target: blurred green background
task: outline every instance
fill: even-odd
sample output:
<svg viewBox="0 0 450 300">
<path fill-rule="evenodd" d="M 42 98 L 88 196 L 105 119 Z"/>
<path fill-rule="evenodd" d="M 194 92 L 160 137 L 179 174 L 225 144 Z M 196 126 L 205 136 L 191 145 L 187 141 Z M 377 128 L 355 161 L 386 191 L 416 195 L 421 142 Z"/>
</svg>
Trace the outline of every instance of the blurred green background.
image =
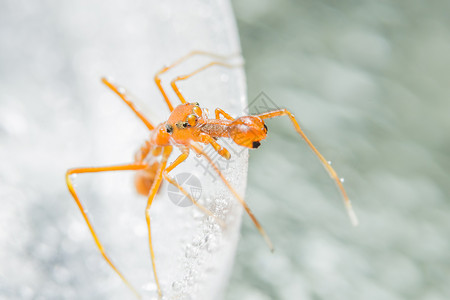
<svg viewBox="0 0 450 300">
<path fill-rule="evenodd" d="M 449 165 L 450 59 L 450 1 L 288 1 L 233 1 L 245 59 L 250 101 L 263 91 L 277 106 L 290 109 L 297 117 L 309 137 L 345 181 L 345 185 L 361 224 L 352 229 L 334 184 L 287 120 L 268 121 L 269 133 L 267 141 L 256 151 L 251 151 L 247 200 L 275 243 L 276 251 L 271 256 L 247 217 L 244 221 L 243 231 L 227 299 L 450 299 L 450 241 Z"/>
</svg>

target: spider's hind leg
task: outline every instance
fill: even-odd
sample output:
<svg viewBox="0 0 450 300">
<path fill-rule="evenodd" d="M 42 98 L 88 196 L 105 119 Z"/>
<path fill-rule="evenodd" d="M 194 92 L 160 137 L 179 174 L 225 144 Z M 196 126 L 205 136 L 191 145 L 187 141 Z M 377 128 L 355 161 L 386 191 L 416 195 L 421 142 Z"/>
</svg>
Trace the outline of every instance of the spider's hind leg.
<svg viewBox="0 0 450 300">
<path fill-rule="evenodd" d="M 307 137 L 301 128 L 299 124 L 292 113 L 285 109 L 280 109 L 256 115 L 262 119 L 267 119 L 276 117 L 281 116 L 288 116 L 297 132 L 305 141 L 310 148 L 319 159 L 324 167 L 335 182 L 337 186 L 340 191 L 349 217 L 353 225 L 356 226 L 358 225 L 358 220 L 354 211 L 352 207 L 351 202 L 344 188 L 340 179 L 335 171 L 328 162 L 316 148 L 312 143 Z"/>
<path fill-rule="evenodd" d="M 86 173 L 94 173 L 110 171 L 140 170 L 146 168 L 146 164 L 130 164 L 124 165 L 103 167 L 99 167 L 77 168 L 71 169 L 66 172 L 66 184 L 82 215 L 101 254 L 110 267 L 115 271 L 122 280 L 133 292 L 140 300 L 141 298 L 140 294 L 137 291 L 118 269 L 113 263 L 107 254 L 87 214 L 85 209 L 80 200 L 76 192 L 72 182 L 71 175 Z"/>
</svg>

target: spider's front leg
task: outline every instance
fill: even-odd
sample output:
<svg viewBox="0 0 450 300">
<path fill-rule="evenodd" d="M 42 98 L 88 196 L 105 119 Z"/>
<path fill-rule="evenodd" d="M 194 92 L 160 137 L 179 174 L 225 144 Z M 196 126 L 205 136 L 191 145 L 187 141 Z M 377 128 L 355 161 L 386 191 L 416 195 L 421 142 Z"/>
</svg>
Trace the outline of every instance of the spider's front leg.
<svg viewBox="0 0 450 300">
<path fill-rule="evenodd" d="M 149 130 L 153 130 L 154 129 L 154 125 L 135 107 L 134 103 L 129 100 L 129 98 L 123 88 L 119 88 L 114 84 L 110 82 L 105 78 L 104 77 L 101 79 L 103 83 L 115 93 L 124 101 L 126 105 L 128 105 L 131 109 L 142 122 L 146 125 Z"/>
<path fill-rule="evenodd" d="M 163 175 L 164 179 L 168 181 L 171 184 L 178 188 L 196 207 L 207 215 L 213 217 L 220 226 L 223 227 L 225 226 L 224 222 L 216 217 L 212 212 L 202 205 L 188 192 L 172 177 L 169 174 L 171 171 L 188 158 L 190 152 L 188 148 L 181 148 L 182 154 L 179 155 L 172 164 L 163 171 Z"/>
</svg>

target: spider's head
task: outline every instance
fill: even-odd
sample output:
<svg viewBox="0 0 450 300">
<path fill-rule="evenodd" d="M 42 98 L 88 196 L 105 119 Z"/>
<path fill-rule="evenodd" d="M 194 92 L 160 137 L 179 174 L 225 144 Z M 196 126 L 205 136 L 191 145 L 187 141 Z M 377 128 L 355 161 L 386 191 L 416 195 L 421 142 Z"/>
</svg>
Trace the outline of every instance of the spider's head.
<svg viewBox="0 0 450 300">
<path fill-rule="evenodd" d="M 165 129 L 167 133 L 171 135 L 174 140 L 180 142 L 189 140 L 192 136 L 193 130 L 199 130 L 197 125 L 201 123 L 202 119 L 203 112 L 198 103 L 188 103 L 180 105 L 175 108 L 170 115 L 168 120 L 165 123 Z"/>
<path fill-rule="evenodd" d="M 249 148 L 256 149 L 261 145 L 260 141 L 266 138 L 267 134 L 267 127 L 264 122 L 260 117 L 254 116 L 244 116 L 238 118 L 231 122 L 230 126 L 228 130 L 229 135 L 233 140 L 236 144 Z"/>
</svg>

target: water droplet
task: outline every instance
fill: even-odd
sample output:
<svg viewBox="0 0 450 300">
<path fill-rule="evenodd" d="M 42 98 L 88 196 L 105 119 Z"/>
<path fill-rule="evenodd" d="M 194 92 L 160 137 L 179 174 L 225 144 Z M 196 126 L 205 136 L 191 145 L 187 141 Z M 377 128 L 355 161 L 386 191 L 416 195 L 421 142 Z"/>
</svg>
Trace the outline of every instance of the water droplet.
<svg viewBox="0 0 450 300">
<path fill-rule="evenodd" d="M 344 178 L 340 178 L 340 182 L 343 183 L 344 182 Z"/>
<path fill-rule="evenodd" d="M 198 254 L 197 249 L 192 246 L 188 245 L 186 248 L 185 253 L 185 257 L 188 258 L 194 258 L 198 256 Z"/>
<path fill-rule="evenodd" d="M 210 227 L 208 228 L 210 228 L 210 232 L 214 233 L 218 233 L 221 232 L 221 228 L 219 224 L 215 223 L 211 223 Z"/>
<path fill-rule="evenodd" d="M 332 165 L 332 162 L 330 161 L 326 162 L 330 165 Z"/>
<path fill-rule="evenodd" d="M 207 245 L 206 250 L 210 253 L 212 253 L 218 249 L 218 243 L 217 239 L 213 237 L 212 239 L 211 237 Z"/>
<path fill-rule="evenodd" d="M 193 239 L 192 244 L 193 247 L 200 247 L 202 245 L 203 241 L 203 237 L 197 237 Z"/>
<path fill-rule="evenodd" d="M 126 93 L 126 89 L 122 87 L 119 87 L 118 89 L 119 93 L 123 94 Z"/>
<path fill-rule="evenodd" d="M 185 277 L 184 275 L 184 279 L 187 285 L 191 286 L 194 285 L 196 276 L 196 272 L 193 270 L 191 270 Z"/>
<path fill-rule="evenodd" d="M 178 281 L 174 281 L 172 284 L 172 289 L 175 291 L 180 291 L 183 285 L 182 282 Z"/>
<path fill-rule="evenodd" d="M 143 290 L 147 292 L 157 293 L 155 292 L 157 292 L 157 288 L 156 283 L 152 282 L 147 282 L 149 283 L 144 284 L 142 287 Z"/>
<path fill-rule="evenodd" d="M 207 216 L 206 221 L 208 224 L 211 224 L 215 222 L 215 218 L 212 216 Z"/>
<path fill-rule="evenodd" d="M 77 174 L 72 174 L 68 177 L 70 177 L 70 180 L 75 180 L 77 178 Z"/>
</svg>

